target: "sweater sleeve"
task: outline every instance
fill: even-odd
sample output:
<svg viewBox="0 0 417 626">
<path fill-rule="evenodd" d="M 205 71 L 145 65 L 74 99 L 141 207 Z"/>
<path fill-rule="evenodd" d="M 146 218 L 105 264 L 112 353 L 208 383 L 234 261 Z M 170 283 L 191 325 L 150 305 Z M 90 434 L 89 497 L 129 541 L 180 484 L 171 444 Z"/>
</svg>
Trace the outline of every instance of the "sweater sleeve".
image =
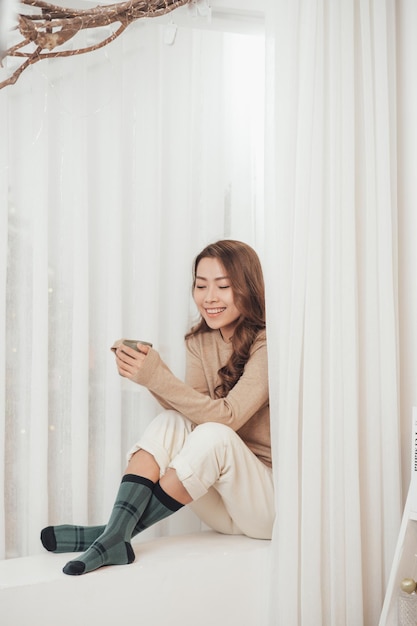
<svg viewBox="0 0 417 626">
<path fill-rule="evenodd" d="M 210 395 L 209 385 L 204 371 L 204 367 L 202 361 L 199 351 L 195 349 L 190 342 L 187 342 L 186 347 L 187 347 L 186 356 L 186 368 L 185 381 L 188 386 L 205 395 Z"/>
<path fill-rule="evenodd" d="M 147 387 L 149 391 L 196 424 L 208 422 L 216 422 L 225 424 L 237 431 L 259 410 L 269 403 L 266 340 L 256 340 L 252 348 L 251 355 L 245 366 L 242 376 L 233 388 L 225 398 L 211 398 L 208 394 L 208 387 L 204 380 L 204 371 L 202 366 L 197 363 L 198 357 L 196 353 L 189 352 L 186 357 L 193 361 L 193 367 L 188 367 L 187 382 L 183 382 L 174 376 L 155 350 L 150 350 L 135 380 L 140 384 Z"/>
</svg>

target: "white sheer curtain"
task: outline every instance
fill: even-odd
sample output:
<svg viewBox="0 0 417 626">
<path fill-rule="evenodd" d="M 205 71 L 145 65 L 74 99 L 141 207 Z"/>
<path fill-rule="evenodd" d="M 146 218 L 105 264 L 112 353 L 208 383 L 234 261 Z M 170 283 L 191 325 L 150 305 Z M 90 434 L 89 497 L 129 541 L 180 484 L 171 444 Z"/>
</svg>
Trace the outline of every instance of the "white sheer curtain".
<svg viewBox="0 0 417 626">
<path fill-rule="evenodd" d="M 39 529 L 47 523 L 99 523 L 108 515 L 123 466 L 125 450 L 158 409 L 145 391 L 120 382 L 108 349 L 114 338 L 124 335 L 151 340 L 176 373 L 183 373 L 182 337 L 194 314 L 189 292 L 191 258 L 205 243 L 227 235 L 245 240 L 260 251 L 267 277 L 271 398 L 277 513 L 273 543 L 269 623 L 274 626 L 372 626 L 377 623 L 397 535 L 401 511 L 400 488 L 398 372 L 395 35 L 396 5 L 393 0 L 267 0 L 266 179 L 265 212 L 263 188 L 263 38 L 197 29 L 179 28 L 174 46 L 164 44 L 165 20 L 136 24 L 110 47 L 93 54 L 29 68 L 14 87 L 0 91 L 0 426 L 5 445 L 0 447 L 0 556 L 16 556 L 39 551 Z M 182 518 L 171 518 L 164 532 L 178 532 L 199 527 L 197 521 L 185 511 Z"/>
<path fill-rule="evenodd" d="M 401 516 L 399 440 L 397 273 L 395 6 L 394 1 L 351 0 L 271 0 L 267 2 L 268 120 L 266 213 L 270 367 L 277 514 L 274 539 L 270 623 L 306 626 L 377 625 Z"/>
<path fill-rule="evenodd" d="M 263 251 L 263 36 L 221 33 L 213 21 L 211 29 L 179 27 L 174 46 L 164 43 L 165 28 L 172 18 L 136 23 L 112 46 L 91 54 L 33 66 L 24 73 L 16 85 L 0 91 L 0 410 L 0 485 L 4 492 L 0 505 L 1 556 L 13 557 L 40 551 L 39 529 L 47 523 L 100 523 L 107 519 L 125 462 L 125 453 L 158 409 L 148 392 L 119 379 L 109 347 L 120 336 L 151 340 L 177 375 L 183 372 L 183 337 L 195 314 L 191 301 L 191 266 L 193 257 L 207 242 L 230 236 L 244 240 Z M 163 532 L 181 532 L 201 527 L 190 512 L 172 518 Z"/>
</svg>

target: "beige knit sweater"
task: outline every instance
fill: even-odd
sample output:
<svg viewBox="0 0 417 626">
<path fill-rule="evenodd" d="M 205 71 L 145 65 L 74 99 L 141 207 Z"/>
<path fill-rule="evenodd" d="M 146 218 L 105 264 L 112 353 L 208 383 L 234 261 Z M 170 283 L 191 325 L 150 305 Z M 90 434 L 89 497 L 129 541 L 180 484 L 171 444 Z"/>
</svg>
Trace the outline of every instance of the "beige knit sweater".
<svg viewBox="0 0 417 626">
<path fill-rule="evenodd" d="M 185 383 L 177 378 L 164 363 L 156 350 L 150 349 L 146 358 L 135 379 L 140 384 L 148 388 L 163 407 L 175 409 L 196 425 L 208 422 L 216 422 L 225 424 L 235 430 L 259 459 L 267 465 L 271 467 L 271 453 L 266 336 L 264 330 L 259 334 L 252 347 L 250 357 L 245 366 L 242 376 L 225 398 L 215 398 L 214 390 L 219 383 L 218 370 L 225 365 L 232 352 L 232 344 L 224 342 L 219 331 L 215 330 L 194 336 L 186 341 L 187 356 Z"/>
</svg>

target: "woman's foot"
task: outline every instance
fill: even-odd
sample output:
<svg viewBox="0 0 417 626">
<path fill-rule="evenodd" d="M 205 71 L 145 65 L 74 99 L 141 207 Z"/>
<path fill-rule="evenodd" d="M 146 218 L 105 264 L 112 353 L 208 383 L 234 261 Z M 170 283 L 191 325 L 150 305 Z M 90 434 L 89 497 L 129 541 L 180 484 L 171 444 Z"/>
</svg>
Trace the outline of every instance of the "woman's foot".
<svg viewBox="0 0 417 626">
<path fill-rule="evenodd" d="M 105 525 L 95 526 L 61 525 L 55 526 L 48 526 L 41 531 L 41 541 L 46 550 L 56 553 L 77 552 L 82 552 L 88 549 L 91 545 L 105 531 Z"/>
</svg>

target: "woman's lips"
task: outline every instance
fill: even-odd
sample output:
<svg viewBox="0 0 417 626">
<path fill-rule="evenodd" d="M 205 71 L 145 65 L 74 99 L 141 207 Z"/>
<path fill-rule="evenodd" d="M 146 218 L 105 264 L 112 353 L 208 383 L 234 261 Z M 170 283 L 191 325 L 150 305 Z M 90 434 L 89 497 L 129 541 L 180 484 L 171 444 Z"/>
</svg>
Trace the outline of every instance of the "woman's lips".
<svg viewBox="0 0 417 626">
<path fill-rule="evenodd" d="M 209 308 L 211 309 L 206 308 L 205 311 L 208 316 L 216 316 L 220 314 L 227 309 L 225 308 L 227 307 L 218 307 L 216 308 Z"/>
</svg>

